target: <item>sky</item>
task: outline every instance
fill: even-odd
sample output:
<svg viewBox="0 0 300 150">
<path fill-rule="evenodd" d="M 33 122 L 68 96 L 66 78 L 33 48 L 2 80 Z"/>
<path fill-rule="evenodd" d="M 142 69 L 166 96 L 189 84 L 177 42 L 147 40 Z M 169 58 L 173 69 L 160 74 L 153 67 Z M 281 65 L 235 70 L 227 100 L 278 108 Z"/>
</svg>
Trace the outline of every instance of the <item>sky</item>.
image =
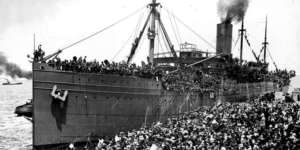
<svg viewBox="0 0 300 150">
<path fill-rule="evenodd" d="M 26 70 L 30 70 L 31 66 L 26 55 L 33 53 L 33 36 L 35 33 L 36 45 L 41 44 L 44 51 L 48 54 L 52 53 L 95 32 L 100 30 L 139 9 L 144 7 L 139 13 L 99 34 L 92 38 L 66 50 L 59 56 L 64 59 L 71 59 L 74 55 L 79 56 L 86 56 L 90 60 L 96 59 L 101 60 L 107 59 L 117 61 L 125 60 L 130 52 L 130 47 L 135 35 L 138 33 L 137 27 L 140 27 L 144 20 L 148 11 L 146 6 L 151 0 L 50 0 L 0 0 L 0 51 L 4 53 L 10 62 L 14 62 Z M 267 14 L 268 17 L 268 31 L 269 49 L 274 60 L 279 68 L 293 69 L 300 73 L 300 1 L 294 0 L 250 0 L 249 6 L 245 18 L 245 25 L 252 48 L 258 53 L 262 46 L 264 35 L 264 21 Z M 221 22 L 217 12 L 217 0 L 158 0 L 162 5 L 161 11 L 162 19 L 177 50 L 179 41 L 197 44 L 198 48 L 205 51 L 215 51 L 210 45 L 204 42 L 172 17 L 173 14 L 186 24 L 198 34 L 214 46 L 216 39 L 216 24 Z M 144 37 L 135 57 L 133 61 L 138 62 L 145 60 L 148 53 L 148 39 Z M 244 54 L 244 58 L 248 60 L 255 60 L 249 48 L 245 45 Z M 236 39 L 238 35 L 239 23 L 234 23 L 234 29 L 233 38 Z M 233 56 L 238 57 L 239 53 L 238 45 L 232 50 Z M 160 48 L 158 45 L 156 52 L 163 52 L 163 41 Z M 174 29 L 180 38 L 175 38 Z M 274 66 L 270 64 L 270 68 L 274 70 Z M 270 57 L 266 59 L 271 63 Z"/>
</svg>

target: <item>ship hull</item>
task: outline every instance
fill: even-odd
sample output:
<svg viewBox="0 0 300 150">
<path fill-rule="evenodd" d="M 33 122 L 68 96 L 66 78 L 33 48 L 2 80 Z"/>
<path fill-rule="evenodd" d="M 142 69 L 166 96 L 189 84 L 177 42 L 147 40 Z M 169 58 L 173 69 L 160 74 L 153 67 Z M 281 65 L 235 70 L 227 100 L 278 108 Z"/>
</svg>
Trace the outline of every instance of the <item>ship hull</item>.
<svg viewBox="0 0 300 150">
<path fill-rule="evenodd" d="M 272 83 L 260 82 L 262 83 L 248 84 L 224 83 L 220 88 L 221 90 L 214 91 L 210 90 L 200 91 L 169 91 L 164 89 L 160 81 L 132 76 L 123 76 L 116 74 L 105 74 L 83 73 L 68 72 L 56 71 L 45 64 L 35 63 L 33 67 L 33 146 L 37 149 L 47 145 L 86 141 L 88 136 L 92 135 L 99 137 L 111 137 L 115 134 L 121 131 L 126 131 L 142 127 L 144 125 L 149 125 L 154 122 L 159 121 L 164 122 L 167 118 L 179 116 L 181 113 L 192 111 L 202 106 L 210 106 L 216 103 L 217 99 L 221 99 L 233 102 L 237 102 L 252 97 L 256 97 L 267 92 L 274 91 L 274 86 Z M 55 84 L 58 90 L 69 91 L 65 101 L 54 98 L 51 93 Z"/>
</svg>

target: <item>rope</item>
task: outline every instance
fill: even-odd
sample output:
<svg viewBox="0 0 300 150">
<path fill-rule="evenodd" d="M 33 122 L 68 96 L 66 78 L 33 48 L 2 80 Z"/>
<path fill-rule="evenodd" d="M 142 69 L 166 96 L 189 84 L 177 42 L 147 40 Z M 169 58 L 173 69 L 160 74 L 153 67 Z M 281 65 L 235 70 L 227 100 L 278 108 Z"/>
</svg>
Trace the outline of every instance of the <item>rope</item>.
<svg viewBox="0 0 300 150">
<path fill-rule="evenodd" d="M 172 21 L 170 15 L 170 13 L 168 13 L 168 17 L 170 21 L 171 26 L 175 36 L 175 38 L 179 47 L 180 47 L 180 44 L 179 39 L 177 35 L 176 29 L 175 29 Z"/>
<path fill-rule="evenodd" d="M 156 28 L 157 37 L 156 40 L 158 44 L 156 45 L 158 45 L 157 48 L 158 53 L 160 53 L 160 50 L 164 50 L 163 49 L 160 43 L 160 39 L 159 28 Z"/>
<path fill-rule="evenodd" d="M 209 42 L 204 38 L 196 32 L 190 27 L 186 24 L 174 14 L 173 14 L 175 19 L 176 19 L 189 30 L 193 33 L 203 41 L 211 47 L 211 48 L 216 49 L 214 45 Z M 164 9 L 168 12 L 170 11 L 164 7 Z"/>
<path fill-rule="evenodd" d="M 259 41 L 256 38 L 254 38 L 251 36 L 251 34 L 248 33 L 246 33 L 246 35 L 247 37 L 245 37 L 247 41 L 249 36 L 252 40 L 256 40 L 256 42 L 255 43 L 258 42 L 259 43 Z M 257 57 L 259 59 L 264 49 L 264 47 L 261 48 L 258 55 L 257 55 Z M 252 38 L 251 37 L 252 37 Z M 251 49 L 252 49 L 252 48 Z"/>
<path fill-rule="evenodd" d="M 264 46 L 263 46 L 260 51 L 259 55 L 258 56 L 260 59 L 260 56 L 262 53 L 264 49 Z"/>
<path fill-rule="evenodd" d="M 158 33 L 158 50 L 160 48 L 163 53 L 163 48 L 160 41 L 160 37 Z M 159 50 L 158 53 L 159 54 Z M 160 55 L 158 55 L 158 56 L 159 56 Z"/>
<path fill-rule="evenodd" d="M 172 15 L 174 22 L 176 30 L 178 33 L 177 34 L 179 38 L 179 42 L 182 43 L 181 35 L 180 34 L 178 26 L 176 20 L 174 16 L 174 14 L 172 14 Z"/>
<path fill-rule="evenodd" d="M 267 49 L 268 53 L 272 61 L 274 66 L 275 66 L 276 70 L 278 70 L 278 68 L 270 52 L 268 48 Z"/>
<path fill-rule="evenodd" d="M 138 53 L 139 49 L 140 49 L 140 45 L 141 45 L 142 45 L 145 39 L 144 37 L 143 39 L 144 35 L 143 37 L 144 33 L 141 38 L 140 44 L 138 44 L 137 49 L 136 47 L 136 52 L 134 53 Z M 132 58 L 133 60 L 134 55 Z"/>
<path fill-rule="evenodd" d="M 144 8 L 146 7 L 144 6 L 142 7 L 130 14 L 112 24 L 111 24 L 100 30 L 82 39 L 67 46 L 61 49 L 60 50 L 62 51 L 69 48 L 82 42 L 102 32 L 114 26 L 127 19 L 131 17 L 136 14 L 136 13 L 140 11 Z"/>
<path fill-rule="evenodd" d="M 251 45 L 248 38 L 247 33 L 245 35 L 246 42 L 248 45 L 254 56 L 257 61 L 259 61 L 259 57 L 256 56 L 256 54 L 251 46 Z"/>
<path fill-rule="evenodd" d="M 167 51 L 168 47 L 168 44 L 166 38 L 165 40 L 165 36 L 162 36 L 162 40 Z M 160 27 L 159 25 L 160 33 L 163 34 L 163 32 L 161 26 Z"/>
<path fill-rule="evenodd" d="M 238 36 L 234 44 L 233 51 L 235 49 L 237 44 L 239 40 L 241 35 L 239 33 Z"/>
<path fill-rule="evenodd" d="M 139 30 L 141 25 L 142 20 L 145 15 L 145 11 L 146 12 L 145 10 L 139 17 L 138 22 L 137 24 L 135 34 L 134 32 L 134 37 L 138 37 L 137 36 L 139 32 L 138 28 Z"/>
<path fill-rule="evenodd" d="M 245 36 L 246 42 L 251 50 L 252 50 L 252 48 L 250 42 L 249 42 L 247 34 L 245 34 Z"/>
<path fill-rule="evenodd" d="M 136 30 L 134 28 L 134 31 L 132 33 L 124 43 L 122 46 L 113 57 L 112 60 L 114 60 L 124 48 L 129 41 L 135 33 Z"/>
<path fill-rule="evenodd" d="M 163 43 L 164 43 L 165 50 L 166 49 L 168 49 L 166 45 L 166 42 L 163 40 L 165 40 L 163 36 L 160 36 L 160 34 L 163 34 L 161 30 L 161 29 L 160 25 L 157 29 L 157 31 L 158 35 L 157 33 L 158 46 L 161 50 L 161 54 L 163 54 L 164 57 L 166 55 L 162 53 L 166 53 L 165 52 L 163 47 L 162 44 Z M 160 54 L 159 50 L 157 54 Z M 161 42 L 162 40 L 163 42 Z"/>
<path fill-rule="evenodd" d="M 113 57 L 112 60 L 114 60 L 124 48 L 131 38 L 132 36 L 136 37 L 138 32 L 139 27 L 140 29 L 140 24 L 142 23 L 140 23 L 143 17 L 145 12 L 143 12 L 140 16 L 138 20 L 138 22 L 135 28 L 132 33 L 124 43 L 122 46 Z"/>
</svg>

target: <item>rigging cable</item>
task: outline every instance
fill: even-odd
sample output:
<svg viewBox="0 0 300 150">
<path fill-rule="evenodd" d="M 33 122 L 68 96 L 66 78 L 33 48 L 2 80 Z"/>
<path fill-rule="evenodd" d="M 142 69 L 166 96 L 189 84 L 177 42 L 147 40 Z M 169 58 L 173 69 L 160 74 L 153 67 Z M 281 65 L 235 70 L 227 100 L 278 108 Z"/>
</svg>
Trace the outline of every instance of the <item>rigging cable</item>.
<svg viewBox="0 0 300 150">
<path fill-rule="evenodd" d="M 165 36 L 162 36 L 162 40 L 163 40 L 164 46 L 165 46 L 166 50 L 168 49 L 168 43 L 166 39 Z M 162 27 L 161 26 L 159 26 L 160 32 L 163 35 Z M 167 52 L 168 52 L 168 51 Z"/>
<path fill-rule="evenodd" d="M 257 56 L 258 60 L 260 60 L 260 57 L 264 49 L 264 46 L 262 46 L 262 48 L 260 50 L 258 55 Z M 256 39 L 251 36 L 251 34 L 247 33 L 247 37 L 251 37 L 253 38 L 251 39 Z M 246 40 L 247 40 L 247 39 L 246 38 Z"/>
<path fill-rule="evenodd" d="M 278 68 L 270 52 L 268 48 L 267 49 L 268 53 L 272 61 L 274 66 L 275 66 L 277 72 Z"/>
<path fill-rule="evenodd" d="M 132 36 L 136 37 L 138 32 L 139 27 L 140 29 L 140 24 L 142 23 L 140 23 L 143 17 L 145 12 L 143 12 L 140 16 L 137 24 L 132 33 L 124 43 L 120 49 L 118 51 L 113 57 L 112 60 L 114 60 L 124 48 L 131 38 Z"/>
<path fill-rule="evenodd" d="M 199 34 L 196 32 L 190 27 L 186 24 L 174 14 L 173 14 L 175 19 L 176 19 L 189 30 L 197 36 L 203 41 L 207 44 L 212 48 L 215 50 L 216 48 L 214 45 L 209 42 Z M 164 8 L 167 12 L 171 12 L 169 10 L 164 7 Z"/>
<path fill-rule="evenodd" d="M 239 33 L 238 36 L 235 42 L 234 41 L 234 45 L 233 50 L 236 48 L 237 44 L 239 41 L 241 35 Z"/>
<path fill-rule="evenodd" d="M 158 54 L 160 50 L 160 46 L 159 33 L 158 35 L 159 29 L 157 27 L 155 32 L 157 35 L 156 42 L 158 43 L 157 46 L 158 44 L 157 48 Z M 155 57 L 155 52 L 154 55 Z"/>
<path fill-rule="evenodd" d="M 127 19 L 131 17 L 146 7 L 144 6 L 143 6 L 132 13 L 119 20 L 114 23 L 109 25 L 102 29 L 90 35 L 83 38 L 78 41 L 71 44 L 59 50 L 62 51 L 69 48 L 82 42 L 90 38 L 95 36 L 96 35 L 103 32 L 104 31 L 114 26 Z"/>
<path fill-rule="evenodd" d="M 124 48 L 129 41 L 135 33 L 135 28 L 134 30 L 127 40 L 126 40 L 122 46 L 118 51 L 113 57 L 112 60 L 114 60 Z"/>
<path fill-rule="evenodd" d="M 160 34 L 163 34 L 161 30 L 160 26 L 158 26 L 157 31 L 157 33 L 158 45 L 161 50 L 161 54 L 160 52 L 157 53 L 158 57 L 160 54 L 164 55 L 165 57 L 165 52 L 163 47 L 162 44 L 163 43 L 164 43 L 165 49 L 168 49 L 166 45 L 166 42 L 163 36 L 160 36 Z M 163 42 L 161 42 L 162 40 Z"/>
<path fill-rule="evenodd" d="M 182 41 L 181 37 L 177 23 L 173 13 L 172 14 L 172 18 L 173 18 L 176 30 L 178 33 L 177 34 L 179 38 L 179 42 L 182 43 Z"/>
<path fill-rule="evenodd" d="M 180 44 L 179 39 L 177 35 L 176 29 L 174 27 L 172 20 L 170 16 L 170 14 L 168 11 L 168 17 L 170 21 L 171 26 L 175 36 L 175 38 L 179 47 L 180 47 Z"/>
<path fill-rule="evenodd" d="M 251 46 L 251 45 L 248 39 L 247 32 L 245 35 L 246 42 L 248 45 L 256 60 L 259 61 L 259 56 L 258 58 L 252 47 Z"/>
<path fill-rule="evenodd" d="M 263 46 L 260 51 L 259 55 L 258 56 L 259 59 L 264 49 L 264 46 Z"/>
<path fill-rule="evenodd" d="M 157 56 L 159 56 L 161 50 L 161 53 L 164 53 L 164 49 L 162 45 L 161 38 L 163 41 L 163 36 L 161 36 L 159 35 L 163 33 L 160 32 L 162 32 L 160 28 L 160 26 L 158 26 L 157 30 L 156 34 L 157 32 L 157 37 L 158 49 L 157 47 L 158 51 Z"/>
<path fill-rule="evenodd" d="M 158 46 L 159 44 L 158 48 L 159 46 L 158 50 L 160 48 L 163 54 L 163 48 L 161 43 L 159 39 L 160 39 L 159 33 L 158 35 Z M 159 56 L 159 51 L 158 54 L 157 56 Z"/>
<path fill-rule="evenodd" d="M 143 39 L 144 35 L 143 37 L 144 33 L 141 38 L 140 44 L 139 43 L 136 49 L 136 50 L 135 54 L 136 53 L 139 51 L 140 47 L 141 44 L 142 45 L 145 39 L 144 37 Z M 133 58 L 132 57 L 132 59 L 133 59 Z"/>
<path fill-rule="evenodd" d="M 134 35 L 134 37 L 138 37 L 137 36 L 139 32 L 138 28 L 139 29 L 140 28 L 142 20 L 143 19 L 145 15 L 145 10 L 140 16 L 136 27 L 136 31 Z"/>
</svg>

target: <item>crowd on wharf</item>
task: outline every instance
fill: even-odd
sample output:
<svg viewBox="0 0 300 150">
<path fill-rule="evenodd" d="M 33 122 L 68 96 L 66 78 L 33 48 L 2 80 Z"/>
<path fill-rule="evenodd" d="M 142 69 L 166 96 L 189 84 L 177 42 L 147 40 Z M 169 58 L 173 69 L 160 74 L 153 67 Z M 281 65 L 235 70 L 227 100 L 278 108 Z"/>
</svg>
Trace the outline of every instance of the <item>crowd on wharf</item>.
<svg viewBox="0 0 300 150">
<path fill-rule="evenodd" d="M 150 127 L 144 127 L 139 129 L 126 132 L 121 132 L 111 139 L 107 140 L 99 138 L 98 142 L 88 142 L 83 149 L 100 150 L 158 150 L 204 150 L 208 149 L 213 150 L 242 150 L 283 149 L 300 149 L 300 107 L 297 103 L 281 101 L 274 101 L 274 94 L 269 94 L 261 98 L 252 100 L 246 103 L 224 103 L 210 107 L 200 107 L 197 111 L 186 113 L 179 117 L 175 118 L 169 118 L 166 123 L 155 123 Z M 75 143 L 71 143 L 67 149 L 76 150 L 80 149 Z"/>
</svg>

